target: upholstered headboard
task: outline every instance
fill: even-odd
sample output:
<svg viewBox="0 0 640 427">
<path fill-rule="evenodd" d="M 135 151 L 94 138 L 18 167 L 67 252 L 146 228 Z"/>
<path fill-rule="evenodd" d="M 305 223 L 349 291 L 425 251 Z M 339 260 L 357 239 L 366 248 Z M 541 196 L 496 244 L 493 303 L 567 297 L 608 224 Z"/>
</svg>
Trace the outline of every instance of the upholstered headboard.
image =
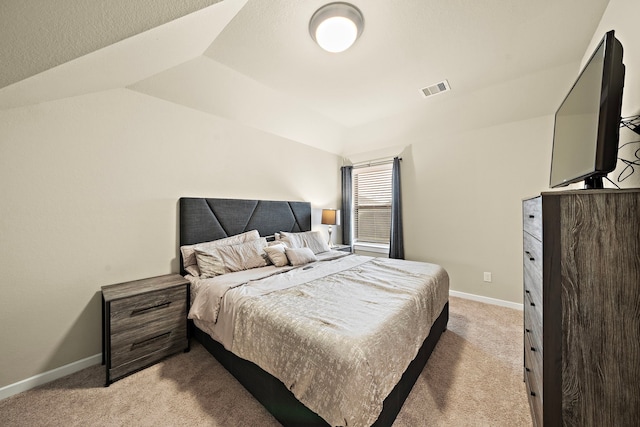
<svg viewBox="0 0 640 427">
<path fill-rule="evenodd" d="M 261 236 L 269 236 L 281 231 L 299 232 L 311 230 L 311 208 L 308 202 L 271 201 L 261 200 L 227 199 L 211 198 L 180 198 L 179 203 L 180 231 L 180 246 L 194 244 L 223 238 L 251 230 L 258 230 Z M 184 274 L 181 255 L 179 255 L 181 272 Z"/>
</svg>

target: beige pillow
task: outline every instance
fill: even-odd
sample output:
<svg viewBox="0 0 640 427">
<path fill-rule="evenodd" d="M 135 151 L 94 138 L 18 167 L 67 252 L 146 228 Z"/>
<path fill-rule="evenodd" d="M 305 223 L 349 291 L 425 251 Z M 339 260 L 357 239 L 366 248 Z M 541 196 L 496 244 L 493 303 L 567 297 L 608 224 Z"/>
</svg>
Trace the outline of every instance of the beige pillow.
<svg viewBox="0 0 640 427">
<path fill-rule="evenodd" d="M 200 275 L 200 271 L 197 265 L 198 264 L 194 265 L 193 265 L 185 267 L 185 271 L 189 274 L 195 277 L 199 277 Z"/>
<path fill-rule="evenodd" d="M 267 246 L 265 237 L 260 239 L 236 245 L 224 246 L 217 248 L 219 254 L 223 262 L 226 272 L 232 272 L 267 266 L 267 257 L 263 249 Z"/>
<path fill-rule="evenodd" d="M 192 265 L 196 265 L 197 262 L 195 252 L 195 248 L 205 250 L 212 247 L 237 244 L 259 239 L 260 236 L 257 230 L 252 230 L 247 232 L 216 240 L 208 242 L 199 243 L 194 245 L 185 245 L 180 248 L 182 255 L 184 268 Z"/>
<path fill-rule="evenodd" d="M 326 252 L 330 250 L 328 243 L 324 239 L 322 235 L 319 231 L 309 231 L 305 232 L 294 233 L 288 232 L 280 232 L 280 240 L 288 243 L 288 246 L 294 248 L 308 247 L 316 254 Z"/>
<path fill-rule="evenodd" d="M 209 278 L 224 274 L 225 274 L 225 268 L 224 263 L 218 252 L 216 247 L 205 250 L 195 249 L 195 255 L 197 266 L 200 271 L 200 278 Z"/>
<path fill-rule="evenodd" d="M 317 261 L 317 258 L 311 249 L 307 247 L 301 248 L 286 248 L 285 253 L 291 265 L 296 266 L 303 265 L 312 262 Z"/>
<path fill-rule="evenodd" d="M 278 267 L 286 266 L 289 262 L 285 252 L 286 245 L 282 243 L 279 243 L 274 245 L 270 245 L 264 249 L 271 263 Z"/>
</svg>

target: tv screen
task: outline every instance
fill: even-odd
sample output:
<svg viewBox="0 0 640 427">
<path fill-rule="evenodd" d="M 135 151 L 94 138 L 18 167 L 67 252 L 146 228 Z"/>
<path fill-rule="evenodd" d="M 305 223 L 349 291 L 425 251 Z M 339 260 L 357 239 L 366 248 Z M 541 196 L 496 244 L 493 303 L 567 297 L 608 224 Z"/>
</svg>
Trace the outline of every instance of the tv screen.
<svg viewBox="0 0 640 427">
<path fill-rule="evenodd" d="M 560 187 L 585 180 L 585 188 L 602 188 L 602 178 L 615 169 L 617 161 L 620 117 L 625 68 L 622 62 L 623 49 L 621 43 L 614 37 L 614 31 L 609 31 L 600 43 L 580 74 L 573 86 L 555 114 L 555 121 L 550 180 L 550 188 Z"/>
</svg>

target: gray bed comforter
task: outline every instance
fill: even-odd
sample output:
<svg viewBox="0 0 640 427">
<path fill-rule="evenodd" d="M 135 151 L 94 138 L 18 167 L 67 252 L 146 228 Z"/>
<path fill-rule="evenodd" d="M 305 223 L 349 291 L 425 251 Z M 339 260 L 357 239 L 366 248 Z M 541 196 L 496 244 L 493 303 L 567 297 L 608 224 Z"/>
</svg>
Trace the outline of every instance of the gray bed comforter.
<svg viewBox="0 0 640 427">
<path fill-rule="evenodd" d="M 233 299 L 232 324 L 233 338 L 224 345 L 237 355 L 255 363 L 284 383 L 301 402 L 334 426 L 369 426 L 376 420 L 382 409 L 383 401 L 399 380 L 409 364 L 415 357 L 435 320 L 448 300 L 448 275 L 442 267 L 432 264 L 352 255 L 330 261 L 313 263 L 308 269 L 297 268 L 278 274 L 268 273 L 264 278 L 226 287 L 225 298 Z M 191 312 L 191 318 L 207 318 L 207 314 Z M 197 295 L 207 295 L 206 287 L 201 284 Z"/>
</svg>

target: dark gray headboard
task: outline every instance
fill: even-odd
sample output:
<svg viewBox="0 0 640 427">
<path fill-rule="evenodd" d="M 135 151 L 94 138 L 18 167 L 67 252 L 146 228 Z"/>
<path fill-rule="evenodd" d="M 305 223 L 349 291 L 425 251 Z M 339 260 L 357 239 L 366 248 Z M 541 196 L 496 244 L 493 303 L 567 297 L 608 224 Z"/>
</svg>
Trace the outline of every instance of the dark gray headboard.
<svg viewBox="0 0 640 427">
<path fill-rule="evenodd" d="M 180 231 L 180 246 L 199 243 L 223 238 L 251 230 L 258 230 L 261 236 L 270 236 L 277 232 L 283 231 L 298 232 L 311 230 L 311 207 L 309 202 L 299 202 L 206 198 L 179 198 Z M 182 257 L 179 255 L 182 273 Z"/>
</svg>

